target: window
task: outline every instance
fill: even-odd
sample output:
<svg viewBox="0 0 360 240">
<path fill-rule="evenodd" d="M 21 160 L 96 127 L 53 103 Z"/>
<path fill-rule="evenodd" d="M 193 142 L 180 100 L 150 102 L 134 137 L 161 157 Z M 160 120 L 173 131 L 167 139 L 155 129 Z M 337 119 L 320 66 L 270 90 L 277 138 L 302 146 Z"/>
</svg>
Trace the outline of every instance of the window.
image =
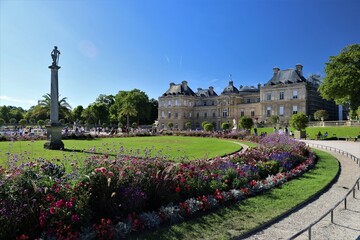
<svg viewBox="0 0 360 240">
<path fill-rule="evenodd" d="M 165 101 L 162 101 L 161 104 L 162 107 L 165 107 Z"/>
<path fill-rule="evenodd" d="M 223 112 L 223 117 L 227 117 L 228 115 L 227 109 L 224 109 Z"/>
<path fill-rule="evenodd" d="M 254 117 L 255 115 L 255 111 L 253 109 L 251 112 L 251 117 Z"/>
<path fill-rule="evenodd" d="M 171 112 L 169 110 L 168 114 L 168 118 L 171 118 Z"/>
<path fill-rule="evenodd" d="M 270 117 L 271 115 L 271 107 L 269 106 L 268 105 L 266 113 L 267 117 Z"/>
<path fill-rule="evenodd" d="M 269 102 L 271 99 L 271 93 L 267 93 L 266 98 Z"/>
<path fill-rule="evenodd" d="M 192 118 L 192 114 L 193 113 L 189 112 L 189 118 Z"/>
<path fill-rule="evenodd" d="M 248 103 L 251 103 L 251 99 L 246 99 L 247 104 Z"/>
<path fill-rule="evenodd" d="M 204 100 L 203 105 L 206 106 L 207 104 L 206 100 L 205 102 Z"/>
<path fill-rule="evenodd" d="M 298 97 L 298 91 L 297 90 L 293 90 L 293 99 L 297 99 Z"/>
<path fill-rule="evenodd" d="M 186 100 L 184 100 L 183 103 L 184 106 L 186 106 Z"/>
<path fill-rule="evenodd" d="M 204 113 L 204 118 L 207 118 L 207 112 Z"/>
<path fill-rule="evenodd" d="M 241 109 L 240 114 L 241 117 L 244 116 L 244 110 L 242 110 Z"/>
<path fill-rule="evenodd" d="M 175 106 L 178 106 L 178 100 L 176 98 L 175 102 Z"/>
<path fill-rule="evenodd" d="M 298 113 L 298 109 L 297 105 L 294 105 L 293 108 L 293 114 L 297 114 Z"/>
<path fill-rule="evenodd" d="M 280 100 L 284 100 L 284 92 L 280 92 L 279 100 L 280 98 Z"/>
<path fill-rule="evenodd" d="M 214 119 L 216 117 L 216 113 L 214 111 L 212 115 L 213 117 Z"/>
<path fill-rule="evenodd" d="M 215 105 L 215 101 L 212 101 L 212 105 Z"/>
<path fill-rule="evenodd" d="M 189 102 L 189 106 L 191 107 L 192 106 L 192 102 L 190 100 Z"/>
<path fill-rule="evenodd" d="M 164 129 L 164 123 L 162 123 L 161 126 L 162 129 Z"/>
<path fill-rule="evenodd" d="M 171 106 L 171 100 L 168 100 L 168 106 Z"/>
<path fill-rule="evenodd" d="M 279 116 L 283 116 L 284 114 L 284 106 L 280 106 L 279 109 Z"/>
<path fill-rule="evenodd" d="M 166 117 L 165 116 L 164 112 L 163 110 L 161 114 L 162 118 Z"/>
<path fill-rule="evenodd" d="M 260 102 L 260 98 L 257 98 L 257 102 Z"/>
<path fill-rule="evenodd" d="M 199 112 L 197 112 L 197 120 L 199 117 Z"/>
<path fill-rule="evenodd" d="M 178 129 L 178 123 L 175 123 L 175 129 Z"/>
<path fill-rule="evenodd" d="M 175 112 L 175 118 L 178 118 L 178 114 L 179 113 Z"/>
</svg>

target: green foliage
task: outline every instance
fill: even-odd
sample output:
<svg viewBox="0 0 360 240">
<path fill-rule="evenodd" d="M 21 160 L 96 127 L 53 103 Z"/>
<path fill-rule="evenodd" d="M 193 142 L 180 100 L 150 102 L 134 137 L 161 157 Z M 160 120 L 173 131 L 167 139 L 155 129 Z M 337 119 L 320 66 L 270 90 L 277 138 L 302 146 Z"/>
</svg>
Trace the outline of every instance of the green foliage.
<svg viewBox="0 0 360 240">
<path fill-rule="evenodd" d="M 202 124 L 201 124 L 203 129 L 205 129 L 205 125 L 210 123 L 207 121 L 203 121 Z"/>
<path fill-rule="evenodd" d="M 9 123 L 11 124 L 15 124 L 17 122 L 15 118 L 11 118 L 10 120 L 9 118 Z"/>
<path fill-rule="evenodd" d="M 19 124 L 20 126 L 25 127 L 27 123 L 27 120 L 25 119 L 21 119 L 19 122 Z"/>
<path fill-rule="evenodd" d="M 221 128 L 224 130 L 228 130 L 230 128 L 230 124 L 231 123 L 225 122 L 221 124 Z"/>
<path fill-rule="evenodd" d="M 2 118 L 0 118 L 0 126 L 6 125 L 5 124 L 5 120 Z"/>
<path fill-rule="evenodd" d="M 269 175 L 276 175 L 279 171 L 280 166 L 278 161 L 267 161 L 269 162 L 264 162 L 257 164 L 258 170 L 259 168 L 259 175 L 261 179 L 265 179 Z"/>
<path fill-rule="evenodd" d="M 279 116 L 277 115 L 274 115 L 270 116 L 270 117 L 269 121 L 274 125 L 276 125 L 279 121 Z"/>
<path fill-rule="evenodd" d="M 317 120 L 324 120 L 328 119 L 329 115 L 326 110 L 317 110 L 314 114 L 314 119 Z"/>
<path fill-rule="evenodd" d="M 78 121 L 83 120 L 82 115 L 82 111 L 83 113 L 84 109 L 82 105 L 78 105 L 80 106 L 75 107 L 72 112 L 71 114 L 72 116 L 72 120 L 74 121 Z"/>
<path fill-rule="evenodd" d="M 135 129 L 136 127 L 137 129 L 137 123 L 135 122 L 134 121 L 131 125 L 131 127 Z"/>
<path fill-rule="evenodd" d="M 249 117 L 244 116 L 240 118 L 239 123 L 239 128 L 243 128 L 244 129 L 250 130 L 254 125 L 253 119 Z"/>
<path fill-rule="evenodd" d="M 305 114 L 301 113 L 296 113 L 298 114 L 293 114 L 290 121 L 290 126 L 299 131 L 300 131 L 306 128 L 309 122 L 309 120 L 307 116 Z"/>
<path fill-rule="evenodd" d="M 44 126 L 45 122 L 44 120 L 38 120 L 37 123 L 39 126 Z"/>
<path fill-rule="evenodd" d="M 360 89 L 360 44 L 354 44 L 346 47 L 341 51 L 339 55 L 335 56 L 330 56 L 329 62 L 326 63 L 325 71 L 326 75 L 322 84 L 319 89 L 322 97 L 328 100 L 335 100 L 337 104 L 350 104 L 350 110 L 355 111 L 360 105 L 360 99 L 359 95 Z"/>
<path fill-rule="evenodd" d="M 360 120 L 360 106 L 359 106 L 356 112 L 358 120 L 359 118 Z"/>
<path fill-rule="evenodd" d="M 206 123 L 203 127 L 205 131 L 212 131 L 213 129 L 213 125 L 209 123 Z"/>
<path fill-rule="evenodd" d="M 189 120 L 188 123 L 187 121 L 185 125 L 186 129 L 191 129 L 192 128 L 192 124 Z"/>
<path fill-rule="evenodd" d="M 168 126 L 171 130 L 172 129 L 174 125 L 171 121 L 170 123 L 169 121 Z"/>
</svg>

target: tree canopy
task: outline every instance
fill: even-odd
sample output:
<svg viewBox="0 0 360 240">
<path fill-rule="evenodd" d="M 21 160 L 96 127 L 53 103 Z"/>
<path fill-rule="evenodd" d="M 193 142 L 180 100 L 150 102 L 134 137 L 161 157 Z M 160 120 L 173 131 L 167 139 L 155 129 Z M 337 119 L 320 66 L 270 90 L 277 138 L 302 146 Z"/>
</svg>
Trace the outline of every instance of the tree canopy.
<svg viewBox="0 0 360 240">
<path fill-rule="evenodd" d="M 314 114 L 314 119 L 317 120 L 324 120 L 328 119 L 329 115 L 326 110 L 317 110 Z"/>
<path fill-rule="evenodd" d="M 296 113 L 298 114 L 293 114 L 290 121 L 290 126 L 299 131 L 300 131 L 306 128 L 309 122 L 309 120 L 307 116 L 305 114 L 301 113 Z"/>
<path fill-rule="evenodd" d="M 355 112 L 360 105 L 360 99 L 359 95 L 360 91 L 360 44 L 354 44 L 344 48 L 339 55 L 335 56 L 330 56 L 329 62 L 326 63 L 325 71 L 326 75 L 323 82 L 320 87 L 319 90 L 322 97 L 328 100 L 334 100 L 338 104 L 349 104 L 351 112 Z"/>
<path fill-rule="evenodd" d="M 249 117 L 243 116 L 242 118 L 241 116 L 239 123 L 239 127 L 247 130 L 250 130 L 254 125 L 253 119 Z"/>
</svg>

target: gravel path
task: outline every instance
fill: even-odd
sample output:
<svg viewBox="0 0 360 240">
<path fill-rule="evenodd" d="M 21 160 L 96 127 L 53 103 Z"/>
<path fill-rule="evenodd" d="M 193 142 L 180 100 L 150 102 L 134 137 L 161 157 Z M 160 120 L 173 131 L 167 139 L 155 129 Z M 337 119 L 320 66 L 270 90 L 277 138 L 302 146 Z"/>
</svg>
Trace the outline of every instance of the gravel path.
<svg viewBox="0 0 360 240">
<path fill-rule="evenodd" d="M 337 182 L 327 191 L 314 201 L 308 204 L 294 213 L 246 239 L 256 240 L 281 239 L 287 239 L 298 232 L 305 228 L 310 224 L 318 219 L 344 197 L 353 186 L 356 180 L 360 175 L 360 167 L 352 160 L 338 153 L 327 151 L 338 159 L 341 165 L 341 172 Z M 344 208 L 344 203 L 340 204 L 334 211 L 334 223 L 331 223 L 330 215 L 327 216 L 311 229 L 311 239 L 355 239 L 360 240 L 360 190 L 355 189 L 356 198 L 353 198 L 351 193 L 347 199 L 347 209 Z M 360 158 L 360 142 L 332 141 L 315 141 L 307 140 L 304 142 L 319 144 L 334 147 L 350 153 Z M 295 239 L 309 239 L 307 231 Z"/>
</svg>

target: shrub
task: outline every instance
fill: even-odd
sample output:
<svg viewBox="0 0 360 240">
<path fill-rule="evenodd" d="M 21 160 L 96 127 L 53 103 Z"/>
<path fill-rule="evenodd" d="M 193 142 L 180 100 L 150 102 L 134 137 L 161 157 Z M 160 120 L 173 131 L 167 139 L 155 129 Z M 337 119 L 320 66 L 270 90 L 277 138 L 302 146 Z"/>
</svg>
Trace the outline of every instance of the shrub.
<svg viewBox="0 0 360 240">
<path fill-rule="evenodd" d="M 203 126 L 205 131 L 208 131 L 209 132 L 213 130 L 213 125 L 209 123 L 208 123 Z"/>
<path fill-rule="evenodd" d="M 224 122 L 223 124 L 222 122 L 221 128 L 224 130 L 228 130 L 230 127 L 230 123 L 226 122 Z"/>
<path fill-rule="evenodd" d="M 253 122 L 252 118 L 244 116 L 240 118 L 239 123 L 239 128 L 243 128 L 244 129 L 249 130 L 254 126 L 254 122 Z"/>
<path fill-rule="evenodd" d="M 308 118 L 305 114 L 301 113 L 296 113 L 298 114 L 293 114 L 290 121 L 290 126 L 299 131 L 300 131 L 306 128 L 308 123 L 309 123 L 309 119 Z"/>
</svg>

